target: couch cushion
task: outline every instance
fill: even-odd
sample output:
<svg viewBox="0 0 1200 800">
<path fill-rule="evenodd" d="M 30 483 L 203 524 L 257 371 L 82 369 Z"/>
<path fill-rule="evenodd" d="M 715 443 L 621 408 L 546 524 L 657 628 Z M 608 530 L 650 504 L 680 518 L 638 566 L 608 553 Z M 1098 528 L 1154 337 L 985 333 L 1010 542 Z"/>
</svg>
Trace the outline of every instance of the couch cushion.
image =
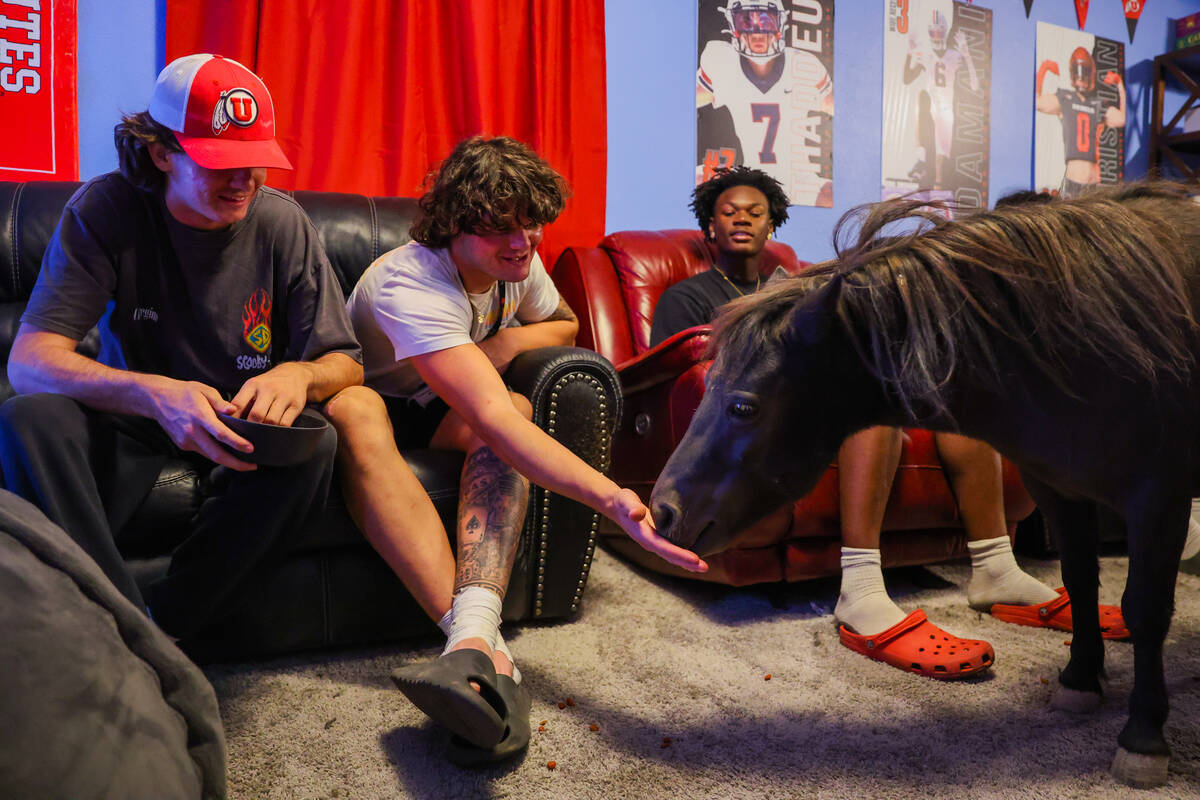
<svg viewBox="0 0 1200 800">
<path fill-rule="evenodd" d="M 39 271 L 43 253 L 58 224 L 63 207 L 80 184 L 76 182 L 0 182 L 0 258 L 7 268 L 0 271 L 0 302 L 19 302 L 23 305 L 29 296 Z"/>
<path fill-rule="evenodd" d="M 417 199 L 400 197 L 370 197 L 358 194 L 299 190 L 292 193 L 316 227 L 321 242 L 340 282 L 344 294 L 348 295 L 365 269 L 381 255 L 410 241 L 409 229 L 419 213 Z"/>
</svg>

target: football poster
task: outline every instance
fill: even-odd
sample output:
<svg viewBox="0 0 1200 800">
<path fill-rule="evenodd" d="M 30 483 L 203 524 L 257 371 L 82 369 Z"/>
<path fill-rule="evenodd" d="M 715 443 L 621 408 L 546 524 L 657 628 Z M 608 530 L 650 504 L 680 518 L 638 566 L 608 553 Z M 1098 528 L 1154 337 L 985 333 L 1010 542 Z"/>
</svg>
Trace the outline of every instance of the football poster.
<svg viewBox="0 0 1200 800">
<path fill-rule="evenodd" d="M 903 195 L 948 202 L 953 215 L 987 207 L 989 177 L 992 10 L 967 3 L 948 0 L 885 0 L 883 115 L 882 120 L 882 199 Z"/>
<path fill-rule="evenodd" d="M 1122 181 L 1124 162 L 1124 130 L 1126 115 L 1126 92 L 1124 82 L 1124 45 L 1120 42 L 1099 37 L 1077 30 L 1038 22 L 1036 53 L 1034 148 L 1034 189 L 1068 197 L 1077 196 L 1091 185 L 1116 183 Z"/>
<path fill-rule="evenodd" d="M 833 28 L 834 0 L 699 0 L 697 92 L 697 184 L 711 178 L 716 168 L 742 165 L 761 169 L 781 181 L 792 205 L 831 207 L 833 202 Z"/>
</svg>

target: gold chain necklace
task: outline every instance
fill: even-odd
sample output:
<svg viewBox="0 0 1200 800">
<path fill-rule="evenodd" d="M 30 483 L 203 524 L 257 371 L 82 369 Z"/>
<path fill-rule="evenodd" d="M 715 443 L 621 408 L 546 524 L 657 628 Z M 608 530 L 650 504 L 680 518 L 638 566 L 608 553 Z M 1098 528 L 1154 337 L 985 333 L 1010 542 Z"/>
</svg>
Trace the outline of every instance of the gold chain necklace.
<svg viewBox="0 0 1200 800">
<path fill-rule="evenodd" d="M 740 296 L 746 296 L 746 293 L 741 290 L 724 272 L 713 265 L 712 269 L 718 272 L 722 277 L 735 291 Z M 757 277 L 755 289 L 754 291 L 757 292 L 761 286 L 761 275 Z"/>
</svg>

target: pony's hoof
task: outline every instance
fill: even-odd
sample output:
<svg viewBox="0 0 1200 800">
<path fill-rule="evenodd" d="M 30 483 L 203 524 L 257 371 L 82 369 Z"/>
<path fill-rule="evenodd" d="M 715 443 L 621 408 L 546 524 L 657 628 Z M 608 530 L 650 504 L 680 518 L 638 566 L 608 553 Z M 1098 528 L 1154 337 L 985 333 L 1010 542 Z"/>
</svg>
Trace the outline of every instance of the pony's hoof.
<svg viewBox="0 0 1200 800">
<path fill-rule="evenodd" d="M 1056 710 L 1077 713 L 1090 713 L 1094 711 L 1100 706 L 1102 699 L 1102 694 L 1095 692 L 1071 689 L 1060 684 L 1052 696 L 1050 706 Z"/>
<path fill-rule="evenodd" d="M 1124 784 L 1135 788 L 1146 789 L 1162 786 L 1167 782 L 1169 757 L 1164 755 L 1149 755 L 1129 752 L 1124 747 L 1119 747 L 1114 757 L 1110 770 L 1114 778 Z"/>
</svg>

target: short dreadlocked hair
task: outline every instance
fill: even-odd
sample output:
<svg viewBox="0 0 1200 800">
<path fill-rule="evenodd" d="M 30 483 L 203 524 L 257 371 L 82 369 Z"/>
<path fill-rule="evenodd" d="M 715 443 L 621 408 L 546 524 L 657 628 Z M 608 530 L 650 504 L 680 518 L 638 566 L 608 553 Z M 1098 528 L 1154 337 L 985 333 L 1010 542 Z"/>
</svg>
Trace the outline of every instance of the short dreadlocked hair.
<svg viewBox="0 0 1200 800">
<path fill-rule="evenodd" d="M 446 247 L 461 233 L 478 234 L 511 230 L 517 227 L 550 224 L 563 210 L 569 192 L 565 179 L 525 144 L 507 137 L 485 138 L 477 136 L 461 141 L 440 166 L 426 178 L 427 191 L 418 201 L 422 214 L 409 231 L 413 239 L 430 247 Z"/>
<path fill-rule="evenodd" d="M 690 206 L 702 231 L 707 232 L 713 216 L 718 197 L 727 190 L 736 186 L 749 186 L 761 191 L 768 201 L 768 210 L 772 225 L 776 229 L 783 225 L 788 217 L 789 200 L 780 182 L 761 170 L 743 166 L 736 166 L 732 168 L 720 168 L 715 171 L 715 176 L 694 188 Z"/>
</svg>

